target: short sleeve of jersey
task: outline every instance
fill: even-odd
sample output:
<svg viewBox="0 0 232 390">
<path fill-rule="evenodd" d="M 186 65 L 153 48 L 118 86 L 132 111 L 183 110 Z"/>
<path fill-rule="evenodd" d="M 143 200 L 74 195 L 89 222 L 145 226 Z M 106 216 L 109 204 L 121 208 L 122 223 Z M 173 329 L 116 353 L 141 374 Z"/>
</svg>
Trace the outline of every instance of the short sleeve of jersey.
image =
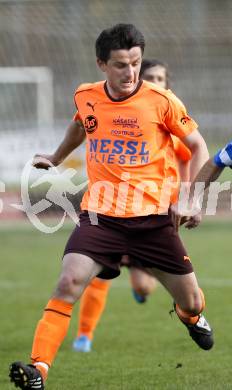
<svg viewBox="0 0 232 390">
<path fill-rule="evenodd" d="M 178 158 L 179 159 L 186 162 L 187 161 L 191 160 L 192 155 L 191 152 L 180 139 L 174 136 L 172 136 L 172 137 L 174 148 L 175 153 Z"/>
<path fill-rule="evenodd" d="M 228 166 L 232 168 L 232 141 L 230 141 L 224 148 L 219 150 L 214 157 L 214 163 L 219 167 L 224 167 Z"/>
<path fill-rule="evenodd" d="M 171 92 L 167 95 L 169 101 L 169 105 L 167 113 L 166 113 L 164 121 L 166 126 L 168 127 L 171 133 L 175 135 L 179 138 L 183 138 L 188 135 L 198 127 L 197 123 L 189 116 L 188 115 L 185 107 L 181 101 Z"/>
<path fill-rule="evenodd" d="M 76 107 L 76 111 L 77 110 L 73 118 L 73 121 L 79 121 L 83 122 L 80 114 L 78 110 L 77 101 L 76 101 L 77 99 L 76 98 L 78 93 L 82 91 L 85 91 L 92 87 L 93 84 L 88 83 L 90 84 L 84 83 L 86 84 L 83 84 L 79 85 L 79 86 L 76 90 L 74 94 L 73 101 L 74 99 L 74 103 Z"/>
<path fill-rule="evenodd" d="M 82 121 L 82 120 L 78 111 L 77 111 L 73 117 L 73 121 L 76 121 L 74 122 L 78 121 Z"/>
</svg>

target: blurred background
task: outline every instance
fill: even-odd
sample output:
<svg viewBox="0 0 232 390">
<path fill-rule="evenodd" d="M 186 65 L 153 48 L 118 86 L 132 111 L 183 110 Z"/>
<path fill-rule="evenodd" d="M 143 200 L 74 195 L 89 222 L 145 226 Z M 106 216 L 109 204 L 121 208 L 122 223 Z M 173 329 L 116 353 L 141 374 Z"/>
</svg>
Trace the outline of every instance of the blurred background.
<svg viewBox="0 0 232 390">
<path fill-rule="evenodd" d="M 111 2 L 107 0 L 17 0 L 0 1 L 0 179 L 10 188 L 19 186 L 22 169 L 26 162 L 37 152 L 52 152 L 63 136 L 67 125 L 75 112 L 73 97 L 74 92 L 79 83 L 97 81 L 103 77 L 95 65 L 95 39 L 103 29 L 119 22 L 132 22 L 144 33 L 146 40 L 145 57 L 159 59 L 169 64 L 171 75 L 171 88 L 184 102 L 189 112 L 199 124 L 199 128 L 213 151 L 230 139 L 232 119 L 232 78 L 231 74 L 232 64 L 232 2 L 228 0 L 132 0 L 116 0 Z M 84 148 L 80 148 L 65 162 L 64 166 L 78 169 L 79 178 L 86 176 L 83 164 Z"/>
</svg>

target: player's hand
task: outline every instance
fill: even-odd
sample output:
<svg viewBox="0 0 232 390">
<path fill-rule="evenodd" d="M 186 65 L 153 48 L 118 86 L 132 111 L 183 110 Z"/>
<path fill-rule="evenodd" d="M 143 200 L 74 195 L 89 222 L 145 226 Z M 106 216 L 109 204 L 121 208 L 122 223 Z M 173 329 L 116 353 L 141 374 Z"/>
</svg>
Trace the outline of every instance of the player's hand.
<svg viewBox="0 0 232 390">
<path fill-rule="evenodd" d="M 202 214 L 200 211 L 199 213 L 189 218 L 187 222 L 185 224 L 185 228 L 190 229 L 195 228 L 201 223 L 202 219 Z"/>
<path fill-rule="evenodd" d="M 181 218 L 180 225 L 184 225 L 188 220 L 189 222 L 190 217 L 186 216 L 182 216 Z"/>
<path fill-rule="evenodd" d="M 43 169 L 48 170 L 48 169 L 53 167 L 59 165 L 59 164 L 55 159 L 53 155 L 40 154 L 36 154 L 33 159 L 32 165 L 36 168 L 39 169 Z"/>
</svg>

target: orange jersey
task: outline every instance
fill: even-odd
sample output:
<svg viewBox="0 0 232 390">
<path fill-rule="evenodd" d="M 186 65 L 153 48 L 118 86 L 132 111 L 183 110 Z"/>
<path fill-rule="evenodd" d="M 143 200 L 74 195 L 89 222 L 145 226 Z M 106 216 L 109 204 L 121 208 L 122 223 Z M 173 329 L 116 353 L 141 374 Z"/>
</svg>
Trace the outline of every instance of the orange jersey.
<svg viewBox="0 0 232 390">
<path fill-rule="evenodd" d="M 191 158 L 191 152 L 180 139 L 173 135 L 172 136 L 173 145 L 175 153 L 175 154 L 178 160 L 187 161 L 189 161 Z M 178 101 L 181 106 L 182 104 L 182 109 L 185 110 L 185 108 L 183 104 L 173 93 L 169 88 L 167 91 L 170 95 L 174 95 L 176 100 Z"/>
<path fill-rule="evenodd" d="M 170 177 L 170 167 L 173 167 L 171 181 L 176 183 L 178 176 L 177 168 L 173 161 L 173 142 L 171 136 L 173 135 L 179 138 L 185 137 L 198 127 L 195 121 L 188 116 L 184 106 L 174 94 L 146 81 L 141 81 L 134 93 L 127 97 L 117 100 L 110 97 L 107 91 L 105 82 L 81 85 L 77 90 L 74 98 L 79 114 L 73 118 L 81 119 L 86 130 L 87 141 L 86 150 L 87 169 L 89 181 L 88 189 L 84 195 L 81 205 L 82 210 L 87 210 L 107 215 L 119 217 L 132 217 L 158 213 L 163 199 L 163 189 Z M 161 211 L 166 212 L 171 201 L 169 201 Z"/>
<path fill-rule="evenodd" d="M 187 161 L 191 160 L 191 152 L 180 139 L 173 135 L 171 135 L 172 140 L 172 144 L 170 149 L 168 153 L 170 157 L 169 159 L 168 176 L 173 177 L 177 176 L 176 177 L 175 181 L 176 185 L 174 186 L 173 187 L 171 197 L 171 203 L 173 203 L 177 202 L 179 193 L 181 176 L 179 172 L 180 162 L 185 162 L 183 163 L 187 164 Z M 185 180 L 189 180 L 189 178 L 187 179 L 187 178 L 189 174 L 189 166 L 186 165 L 186 176 Z"/>
<path fill-rule="evenodd" d="M 191 152 L 180 139 L 174 136 L 172 136 L 174 150 L 175 152 L 175 154 L 178 160 L 187 161 L 191 160 Z"/>
</svg>

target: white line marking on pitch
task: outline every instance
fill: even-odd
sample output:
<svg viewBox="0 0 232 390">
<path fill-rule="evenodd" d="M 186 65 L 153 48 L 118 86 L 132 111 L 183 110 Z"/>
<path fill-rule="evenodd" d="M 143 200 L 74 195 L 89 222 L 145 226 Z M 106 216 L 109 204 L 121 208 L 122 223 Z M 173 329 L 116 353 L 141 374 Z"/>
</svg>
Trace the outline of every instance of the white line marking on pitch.
<svg viewBox="0 0 232 390">
<path fill-rule="evenodd" d="M 12 289 L 13 286 L 15 290 L 16 289 L 23 289 L 27 288 L 33 284 L 29 282 L 20 282 L 8 280 L 0 280 L 0 289 Z"/>
<path fill-rule="evenodd" d="M 209 287 L 221 288 L 228 287 L 232 287 L 232 279 L 225 279 L 203 278 L 199 278 L 198 280 L 200 285 L 202 286 Z M 112 283 L 112 287 L 115 288 L 126 288 L 130 287 L 130 282 L 126 280 L 120 280 L 120 277 L 119 279 L 115 279 Z"/>
<path fill-rule="evenodd" d="M 232 287 L 232 279 L 200 278 L 199 279 L 199 284 L 202 286 L 219 288 Z M 12 289 L 14 286 L 14 289 L 27 289 L 32 287 L 33 283 L 31 280 L 31 282 L 21 281 L 21 282 L 9 280 L 0 280 L 0 289 L 3 290 Z M 131 288 L 129 280 L 121 279 L 119 278 L 112 281 L 112 288 Z"/>
</svg>

